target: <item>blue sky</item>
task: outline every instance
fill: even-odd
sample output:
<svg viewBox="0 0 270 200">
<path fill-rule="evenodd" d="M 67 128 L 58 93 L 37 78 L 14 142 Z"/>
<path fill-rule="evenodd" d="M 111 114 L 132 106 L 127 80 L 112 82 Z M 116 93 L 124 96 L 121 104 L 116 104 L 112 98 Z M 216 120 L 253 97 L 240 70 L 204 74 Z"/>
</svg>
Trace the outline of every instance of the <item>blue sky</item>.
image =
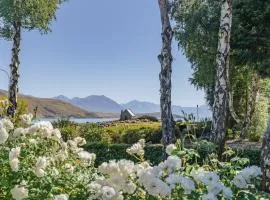
<svg viewBox="0 0 270 200">
<path fill-rule="evenodd" d="M 94 1 L 90 0 L 71 0 L 61 6 L 57 13 L 57 21 L 52 23 L 52 32 L 47 35 L 41 35 L 36 31 L 24 32 L 21 49 L 20 92 L 40 97 L 51 97 L 61 94 L 71 97 L 77 96 L 82 97 L 94 94 L 107 96 L 121 103 L 134 99 L 159 103 L 159 76 L 160 65 L 156 57 L 160 51 L 161 43 L 160 33 L 161 29 L 159 11 L 157 0 L 117 0 L 113 1 L 103 0 Z M 205 104 L 203 91 L 198 91 L 187 81 L 192 73 L 190 65 L 174 43 L 173 83 L 172 100 L 174 105 L 192 106 Z M 0 67 L 7 69 L 10 62 L 10 56 L 11 42 L 0 40 Z M 7 89 L 8 80 L 4 73 L 0 73 L 0 89 Z"/>
</svg>

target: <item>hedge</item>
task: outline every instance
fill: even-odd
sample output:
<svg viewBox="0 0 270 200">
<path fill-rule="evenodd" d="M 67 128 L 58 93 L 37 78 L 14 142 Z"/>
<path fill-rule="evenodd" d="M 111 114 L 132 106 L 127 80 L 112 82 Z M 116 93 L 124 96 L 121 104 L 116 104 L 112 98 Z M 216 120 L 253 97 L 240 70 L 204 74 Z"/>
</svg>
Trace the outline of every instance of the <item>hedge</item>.
<svg viewBox="0 0 270 200">
<path fill-rule="evenodd" d="M 247 158 L 250 160 L 250 164 L 253 165 L 255 165 L 260 166 L 261 164 L 261 150 L 256 148 L 252 149 L 238 148 L 239 149 L 235 148 L 233 149 L 238 153 L 236 154 L 240 157 Z"/>
<path fill-rule="evenodd" d="M 115 144 L 95 143 L 89 143 L 91 144 L 87 144 L 84 148 L 88 151 L 92 153 L 95 153 L 97 156 L 96 164 L 99 165 L 104 162 L 111 160 L 129 159 L 135 161 L 136 161 L 134 158 L 126 153 L 126 149 L 130 147 L 132 145 L 124 144 Z M 161 145 L 147 145 L 145 149 L 145 158 L 151 162 L 152 164 L 156 164 L 160 163 L 163 159 L 163 146 Z"/>
<path fill-rule="evenodd" d="M 94 143 L 90 143 L 85 146 L 86 150 L 92 153 L 95 153 L 97 156 L 96 164 L 99 165 L 104 162 L 111 160 L 130 159 L 136 161 L 134 158 L 126 153 L 126 149 L 132 145 L 126 144 L 116 144 Z M 159 144 L 156 144 L 152 145 L 147 145 L 145 149 L 145 158 L 153 164 L 157 164 L 161 162 L 163 159 L 163 146 Z M 237 152 L 237 156 L 250 159 L 250 164 L 259 166 L 261 162 L 261 153 L 260 149 L 233 149 Z M 197 161 L 201 163 L 207 156 L 215 151 L 216 150 L 211 147 L 203 145 L 198 145 L 196 149 L 200 155 L 200 159 Z"/>
</svg>

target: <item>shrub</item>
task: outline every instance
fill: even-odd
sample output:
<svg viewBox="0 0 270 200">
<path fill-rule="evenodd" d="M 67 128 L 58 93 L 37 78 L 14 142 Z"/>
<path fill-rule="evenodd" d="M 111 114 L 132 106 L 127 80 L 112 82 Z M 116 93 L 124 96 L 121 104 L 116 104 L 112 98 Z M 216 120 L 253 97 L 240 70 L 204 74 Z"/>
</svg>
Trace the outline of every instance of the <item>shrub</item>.
<svg viewBox="0 0 270 200">
<path fill-rule="evenodd" d="M 251 165 L 255 165 L 260 166 L 261 164 L 261 151 L 260 149 L 256 149 L 255 147 L 255 149 L 239 148 L 235 148 L 233 149 L 239 157 L 242 157 L 247 158 L 251 161 L 250 162 Z"/>
<path fill-rule="evenodd" d="M 199 161 L 201 162 L 205 160 L 209 155 L 215 152 L 216 152 L 216 145 L 212 143 L 205 140 L 198 140 L 195 144 L 195 148 L 198 152 L 200 156 Z"/>
<path fill-rule="evenodd" d="M 256 105 L 255 109 L 255 113 L 253 114 L 252 123 L 249 129 L 248 134 L 248 139 L 251 141 L 259 141 L 262 137 L 266 129 L 267 125 L 268 114 L 269 100 L 262 96 L 261 95 L 260 100 Z"/>
<path fill-rule="evenodd" d="M 134 159 L 126 153 L 126 149 L 132 145 L 126 144 L 118 144 L 96 143 L 89 143 L 84 147 L 87 151 L 95 153 L 97 156 L 96 164 L 100 164 L 104 162 L 107 162 L 112 159 L 120 160 L 121 159 Z M 195 143 L 194 147 L 199 154 L 200 158 L 198 158 L 198 162 L 202 164 L 204 160 L 208 159 L 211 154 L 216 152 L 216 148 L 215 144 L 202 140 Z M 162 161 L 164 157 L 163 156 L 163 146 L 160 144 L 156 144 L 152 145 L 150 144 L 145 146 L 146 159 L 150 161 L 151 163 L 156 164 Z M 260 153 L 261 153 L 260 149 L 238 149 L 234 148 L 235 154 L 239 157 L 243 158 L 247 158 L 250 160 L 250 164 L 260 166 L 261 158 Z"/>
<path fill-rule="evenodd" d="M 64 141 L 66 141 L 73 138 L 77 137 L 79 134 L 79 126 L 78 124 L 74 122 L 69 120 L 69 119 L 62 118 L 52 123 L 54 127 L 59 129 L 62 135 L 62 139 L 63 137 Z"/>
<path fill-rule="evenodd" d="M 112 143 L 123 143 L 132 144 L 139 140 L 139 139 L 144 138 L 149 142 L 154 143 L 160 143 L 161 139 L 160 134 L 160 123 L 152 122 L 138 122 L 134 123 L 124 123 L 114 124 L 108 127 L 103 128 L 104 132 L 108 134 L 108 135 L 111 139 Z M 153 139 L 153 141 L 149 140 Z"/>
<path fill-rule="evenodd" d="M 164 148 L 160 145 L 145 145 L 145 139 L 133 145 L 87 144 L 88 150 L 95 151 L 103 157 L 98 158 L 102 164 L 97 167 L 93 165 L 96 155 L 88 153 L 82 146 L 87 143 L 83 138 L 79 137 L 64 142 L 58 129 L 54 129 L 49 122 L 40 122 L 24 128 L 14 129 L 12 122 L 7 119 L 2 119 L 0 125 L 0 199 L 7 200 L 43 199 L 54 200 L 60 199 L 71 200 L 101 199 L 112 200 L 124 199 L 131 200 L 164 200 L 169 199 L 173 200 L 184 199 L 247 199 L 269 199 L 270 195 L 260 191 L 259 187 L 261 175 L 261 168 L 254 166 L 243 168 L 241 162 L 233 162 L 241 159 L 233 158 L 228 162 L 220 162 L 216 159 L 216 155 L 211 155 L 209 162 L 199 165 L 190 158 L 197 156 L 197 151 L 193 149 L 184 149 L 178 142 L 176 146 L 172 144 L 165 149 L 169 157 L 161 163 Z M 212 149 L 212 145 L 202 141 L 197 147 L 203 146 L 207 151 Z M 110 160 L 107 162 L 103 162 L 104 157 Z M 123 156 L 131 160 L 122 159 Z M 152 164 L 146 160 L 151 159 Z"/>
<path fill-rule="evenodd" d="M 96 164 L 96 165 L 100 165 L 104 162 L 108 162 L 109 160 L 113 160 L 130 159 L 134 161 L 137 161 L 133 157 L 126 153 L 126 149 L 130 147 L 132 145 L 126 144 L 117 144 L 97 143 L 88 143 L 84 148 L 89 152 L 95 153 L 97 155 Z M 147 161 L 148 159 L 151 163 L 156 164 L 160 163 L 163 159 L 163 146 L 161 145 L 147 145 L 145 149 L 145 156 Z"/>
<path fill-rule="evenodd" d="M 144 115 L 142 116 L 137 119 L 144 120 L 148 120 L 154 122 L 158 122 L 159 121 L 158 118 L 157 118 L 154 116 Z"/>
<path fill-rule="evenodd" d="M 79 135 L 85 138 L 89 143 L 92 142 L 100 142 L 109 143 L 113 140 L 112 139 L 109 134 L 108 134 L 104 131 L 102 127 L 101 128 L 98 124 L 90 123 L 84 123 L 86 124 L 81 124 L 79 128 Z"/>
<path fill-rule="evenodd" d="M 87 185 L 94 175 L 93 166 L 95 155 L 82 150 L 77 146 L 80 138 L 76 140 L 65 143 L 61 138 L 61 134 L 58 130 L 53 128 L 50 122 L 39 122 L 26 128 L 13 129 L 12 123 L 6 119 L 0 121 L 0 200 L 20 200 L 27 199 L 31 200 L 40 199 L 57 199 L 56 196 L 67 192 L 70 200 L 83 199 L 87 199 L 88 195 L 87 189 Z M 5 135 L 9 137 L 2 137 Z"/>
<path fill-rule="evenodd" d="M 22 99 L 18 99 L 18 103 L 16 113 L 15 112 L 15 117 L 12 119 L 11 119 L 14 124 L 14 126 L 20 126 L 19 121 L 20 123 L 20 116 L 27 113 L 27 110 L 28 106 L 26 102 Z M 9 104 L 8 99 L 4 97 L 5 98 L 0 98 L 0 117 L 6 117 L 7 113 L 7 111 Z"/>
</svg>

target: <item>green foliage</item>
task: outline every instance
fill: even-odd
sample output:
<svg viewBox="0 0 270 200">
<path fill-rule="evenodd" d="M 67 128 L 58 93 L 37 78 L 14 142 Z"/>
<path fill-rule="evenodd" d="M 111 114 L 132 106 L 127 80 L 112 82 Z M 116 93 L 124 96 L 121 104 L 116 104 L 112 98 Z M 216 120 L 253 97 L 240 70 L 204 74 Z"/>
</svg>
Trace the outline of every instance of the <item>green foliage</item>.
<svg viewBox="0 0 270 200">
<path fill-rule="evenodd" d="M 258 141 L 261 139 L 265 132 L 267 126 L 268 112 L 268 104 L 269 104 L 268 100 L 263 97 L 262 96 L 260 100 L 256 105 L 255 112 L 253 116 L 252 123 L 248 131 L 248 139 L 252 141 Z"/>
<path fill-rule="evenodd" d="M 134 123 L 117 123 L 111 126 L 105 127 L 103 129 L 105 133 L 111 137 L 111 141 L 114 143 L 123 143 L 132 144 L 143 138 L 146 139 L 146 142 L 159 143 L 160 143 L 162 136 L 160 126 L 161 126 L 159 122 L 138 122 Z"/>
<path fill-rule="evenodd" d="M 260 89 L 259 100 L 256 105 L 255 107 L 255 111 L 253 116 L 251 125 L 248 131 L 248 139 L 250 139 L 252 141 L 258 141 L 261 139 L 265 132 L 267 126 L 267 122 L 270 105 L 270 79 L 262 79 L 260 82 Z"/>
<path fill-rule="evenodd" d="M 55 122 L 53 122 L 53 127 L 58 128 L 60 131 L 62 135 L 64 141 L 66 141 L 68 140 L 76 137 L 79 136 L 79 130 L 78 132 L 79 127 L 78 124 L 67 119 L 61 118 L 63 119 L 59 119 Z"/>
<path fill-rule="evenodd" d="M 206 160 L 210 154 L 214 153 L 215 151 L 216 153 L 216 145 L 212 143 L 205 140 L 198 140 L 195 144 L 195 148 L 198 153 L 199 153 L 200 157 L 200 161 Z"/>
<path fill-rule="evenodd" d="M 54 199 L 54 195 L 60 194 L 64 192 L 69 193 L 69 199 L 73 200 L 82 199 L 87 199 L 87 184 L 94 173 L 93 171 L 92 164 L 86 164 L 84 160 L 79 158 L 76 152 L 73 152 L 71 148 L 59 138 L 55 137 L 50 138 L 41 136 L 42 128 L 40 129 L 35 128 L 35 131 L 22 136 L 14 136 L 14 130 L 9 131 L 9 137 L 5 144 L 0 144 L 0 200 L 9 200 L 13 199 L 10 191 L 15 185 L 19 184 L 23 181 L 27 184 L 27 188 L 29 191 L 29 197 L 24 199 L 34 200 L 39 199 Z M 21 149 L 18 155 L 19 169 L 15 171 L 10 163 L 10 150 L 17 147 Z M 47 164 L 43 165 L 46 170 L 44 174 L 38 175 L 36 169 L 38 157 L 45 159 Z M 72 171 L 68 170 L 71 168 L 66 168 L 67 164 L 73 167 Z M 43 131 L 49 130 L 49 127 L 43 127 Z M 82 175 L 85 178 L 77 178 Z M 29 129 L 25 129 L 27 132 Z M 54 157 L 54 161 L 51 160 Z"/>
<path fill-rule="evenodd" d="M 41 33 L 45 33 L 50 31 L 50 24 L 53 19 L 55 19 L 55 13 L 58 8 L 59 4 L 64 1 L 58 0 L 26 0 L 28 1 L 20 0 L 0 0 L 0 17 L 4 27 L 0 27 L 0 36 L 7 39 L 11 39 L 13 34 L 13 22 L 21 22 L 21 27 L 27 30 L 38 29 Z"/>
<path fill-rule="evenodd" d="M 154 116 L 144 115 L 140 117 L 137 119 L 144 120 L 148 120 L 154 122 L 158 122 L 159 120 Z"/>
<path fill-rule="evenodd" d="M 101 141 L 105 143 L 110 143 L 112 139 L 111 138 L 107 133 L 103 131 L 102 127 L 101 127 L 97 124 L 91 123 L 88 123 L 80 125 L 79 130 L 79 135 L 84 137 L 88 142 L 101 142 Z"/>
<path fill-rule="evenodd" d="M 126 153 L 126 149 L 130 147 L 132 145 L 126 144 L 116 144 L 96 143 L 90 143 L 85 146 L 86 150 L 92 153 L 95 153 L 97 156 L 96 164 L 99 165 L 104 162 L 109 162 L 107 161 L 111 160 L 130 159 L 134 161 L 136 161 L 136 159 L 128 154 Z M 148 160 L 153 164 L 157 164 L 163 160 L 163 146 L 161 145 L 147 145 L 145 149 L 145 156 L 146 160 Z"/>
<path fill-rule="evenodd" d="M 110 160 L 130 159 L 136 161 L 134 158 L 126 153 L 126 149 L 132 145 L 126 144 L 118 144 L 96 143 L 88 143 L 85 147 L 86 150 L 97 155 L 96 165 L 99 165 L 104 162 L 108 162 Z M 216 147 L 213 143 L 204 140 L 198 141 L 195 145 L 195 149 L 199 154 L 200 157 L 197 159 L 198 163 L 202 163 L 209 158 L 210 155 L 216 151 Z M 148 160 L 153 164 L 157 164 L 164 159 L 163 154 L 163 146 L 158 144 L 153 145 L 146 145 L 145 154 L 146 160 Z M 236 155 L 240 158 L 247 158 L 250 160 L 250 164 L 260 166 L 261 157 L 260 155 L 261 151 L 258 149 L 233 149 Z"/>
<path fill-rule="evenodd" d="M 248 158 L 249 160 L 251 165 L 255 165 L 260 166 L 261 164 L 261 151 L 260 149 L 242 148 L 234 148 L 233 150 L 237 153 L 235 154 L 239 156 L 237 157 Z"/>
<path fill-rule="evenodd" d="M 216 62 L 215 62 L 217 47 L 220 13 L 220 0 L 200 0 L 196 1 L 178 0 L 174 0 L 173 6 L 172 17 L 176 21 L 175 30 L 175 35 L 179 45 L 190 62 L 194 71 L 191 83 L 200 88 L 206 89 L 211 95 L 214 83 Z M 254 0 L 237 0 L 233 2 L 233 16 L 231 44 L 231 49 L 232 53 L 231 66 L 240 66 L 241 69 L 244 65 L 257 69 L 263 76 L 270 76 L 269 72 L 270 48 L 269 37 L 270 31 L 269 18 L 270 14 L 269 3 L 267 0 L 262 0 L 258 1 Z"/>
<path fill-rule="evenodd" d="M 18 105 L 15 116 L 12 120 L 12 121 L 16 127 L 19 125 L 20 120 L 20 116 L 24 114 L 28 114 L 27 111 L 28 106 L 26 102 L 22 99 L 19 99 L 18 101 Z M 3 97 L 5 98 L 0 98 L 0 117 L 2 117 L 2 118 L 7 116 L 7 111 L 9 103 L 7 99 L 7 98 Z"/>
<path fill-rule="evenodd" d="M 259 73 L 261 77 L 270 77 L 270 44 L 268 35 L 270 35 L 270 23 L 269 19 L 270 15 L 270 3 L 266 0 L 235 0 L 233 3 L 233 15 L 231 45 L 230 72 L 230 89 L 233 94 L 233 105 L 237 114 L 242 121 L 245 118 L 250 96 L 252 83 L 252 78 L 255 73 Z M 211 107 L 213 104 L 213 94 L 215 81 L 216 57 L 217 46 L 220 16 L 220 0 L 199 0 L 195 1 L 181 0 L 173 0 L 172 18 L 176 21 L 175 29 L 175 36 L 179 46 L 191 64 L 194 72 L 190 80 L 193 85 L 200 89 L 204 89 L 206 93 L 206 99 Z M 259 140 L 263 126 L 259 121 L 259 125 L 253 126 L 249 136 L 254 140 Z M 228 119 L 228 128 L 236 128 L 235 123 L 233 119 Z M 257 111 L 257 116 L 253 117 L 259 120 L 264 120 L 264 113 L 261 117 Z M 255 130 L 260 126 L 259 131 Z"/>
</svg>

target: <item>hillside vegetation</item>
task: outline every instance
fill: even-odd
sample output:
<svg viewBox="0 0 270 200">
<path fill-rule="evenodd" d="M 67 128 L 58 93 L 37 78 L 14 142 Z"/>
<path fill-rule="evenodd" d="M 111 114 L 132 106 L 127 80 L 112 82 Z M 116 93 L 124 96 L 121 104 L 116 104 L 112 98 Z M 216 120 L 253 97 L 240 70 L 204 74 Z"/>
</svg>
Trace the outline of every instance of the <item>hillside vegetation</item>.
<svg viewBox="0 0 270 200">
<path fill-rule="evenodd" d="M 113 115 L 109 114 L 97 113 L 93 112 L 89 112 L 73 105 L 69 103 L 54 99 L 46 98 L 38 98 L 30 96 L 24 95 L 19 95 L 19 98 L 23 100 L 27 103 L 28 107 L 28 112 L 33 113 L 36 106 L 38 107 L 37 114 L 38 117 L 71 117 L 86 118 L 86 117 L 93 118 L 110 117 Z M 5 97 L 6 95 L 6 91 L 2 90 L 0 90 L 0 97 Z"/>
</svg>

